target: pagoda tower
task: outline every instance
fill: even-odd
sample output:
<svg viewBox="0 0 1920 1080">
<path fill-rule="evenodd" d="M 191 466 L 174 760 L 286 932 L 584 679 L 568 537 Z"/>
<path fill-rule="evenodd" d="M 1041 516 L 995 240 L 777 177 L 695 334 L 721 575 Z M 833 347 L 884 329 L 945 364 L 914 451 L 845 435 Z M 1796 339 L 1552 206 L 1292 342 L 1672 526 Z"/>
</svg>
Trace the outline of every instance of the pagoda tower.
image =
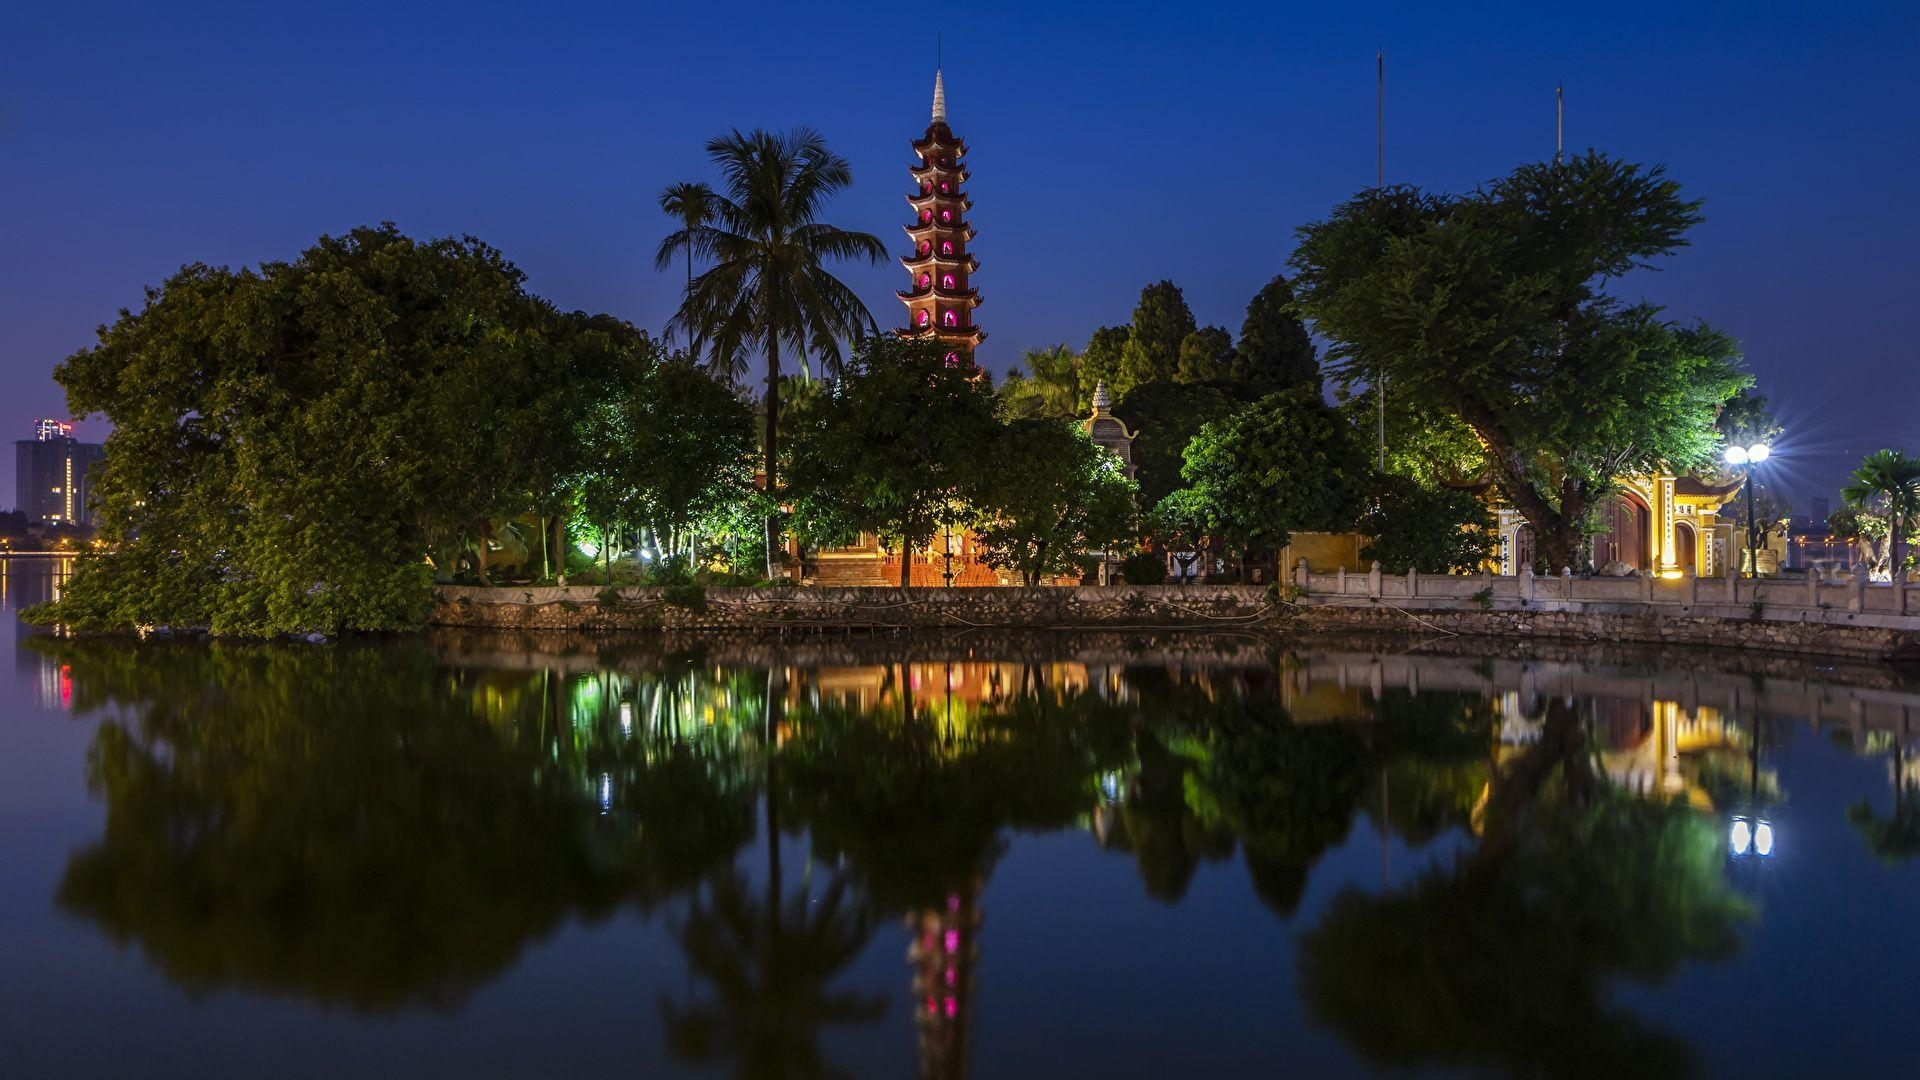
<svg viewBox="0 0 1920 1080">
<path fill-rule="evenodd" d="M 967 146 L 947 125 L 942 72 L 936 71 L 930 127 L 911 145 L 920 162 L 910 170 L 918 188 L 907 197 L 916 219 L 905 228 L 914 250 L 901 261 L 911 275 L 910 288 L 898 294 L 908 310 L 908 326 L 898 332 L 904 337 L 933 340 L 945 347 L 949 365 L 972 366 L 974 349 L 985 337 L 974 322 L 973 310 L 983 301 L 969 281 L 978 264 L 968 250 L 975 233 L 964 217 L 972 203 L 961 190 L 969 175 L 964 163 Z"/>
</svg>

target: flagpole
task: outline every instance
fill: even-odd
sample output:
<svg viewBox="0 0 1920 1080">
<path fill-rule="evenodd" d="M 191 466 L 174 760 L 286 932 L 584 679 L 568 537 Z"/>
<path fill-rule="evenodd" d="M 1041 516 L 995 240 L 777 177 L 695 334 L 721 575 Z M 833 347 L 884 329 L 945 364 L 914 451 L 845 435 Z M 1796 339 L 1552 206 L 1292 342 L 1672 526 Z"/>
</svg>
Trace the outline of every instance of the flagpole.
<svg viewBox="0 0 1920 1080">
<path fill-rule="evenodd" d="M 1376 191 L 1384 191 L 1384 49 L 1379 49 L 1376 56 Z M 1385 404 L 1386 382 L 1384 370 L 1377 369 L 1375 386 L 1377 406 L 1378 468 L 1384 473 L 1386 466 L 1386 425 Z"/>
</svg>

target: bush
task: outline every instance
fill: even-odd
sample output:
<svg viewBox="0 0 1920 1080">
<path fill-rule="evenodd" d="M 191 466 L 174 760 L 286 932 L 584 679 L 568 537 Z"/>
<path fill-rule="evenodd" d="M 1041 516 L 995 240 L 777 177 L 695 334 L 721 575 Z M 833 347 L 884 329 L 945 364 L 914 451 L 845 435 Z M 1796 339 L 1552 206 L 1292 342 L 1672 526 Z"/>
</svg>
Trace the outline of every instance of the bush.
<svg viewBox="0 0 1920 1080">
<path fill-rule="evenodd" d="M 667 604 L 694 612 L 704 612 L 707 608 L 705 586 L 697 583 L 687 583 L 665 586 L 663 598 Z"/>
<path fill-rule="evenodd" d="M 1127 557 L 1120 565 L 1121 578 L 1125 583 L 1135 585 L 1156 585 L 1165 583 L 1167 572 L 1164 558 L 1156 552 L 1149 550 L 1142 550 Z"/>
</svg>

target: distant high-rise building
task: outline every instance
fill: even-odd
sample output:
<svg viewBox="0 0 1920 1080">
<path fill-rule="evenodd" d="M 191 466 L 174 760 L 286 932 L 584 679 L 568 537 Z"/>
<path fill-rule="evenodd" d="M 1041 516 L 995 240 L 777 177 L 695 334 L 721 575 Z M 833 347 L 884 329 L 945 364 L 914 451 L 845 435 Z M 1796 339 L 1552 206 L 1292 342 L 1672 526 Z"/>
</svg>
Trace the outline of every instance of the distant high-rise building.
<svg viewBox="0 0 1920 1080">
<path fill-rule="evenodd" d="M 105 458 L 101 444 L 83 443 L 72 438 L 72 425 L 64 421 L 44 419 L 36 422 L 35 438 L 16 441 L 16 495 L 19 509 L 31 521 L 49 524 L 92 525 L 92 518 L 87 502 L 92 468 Z"/>
</svg>

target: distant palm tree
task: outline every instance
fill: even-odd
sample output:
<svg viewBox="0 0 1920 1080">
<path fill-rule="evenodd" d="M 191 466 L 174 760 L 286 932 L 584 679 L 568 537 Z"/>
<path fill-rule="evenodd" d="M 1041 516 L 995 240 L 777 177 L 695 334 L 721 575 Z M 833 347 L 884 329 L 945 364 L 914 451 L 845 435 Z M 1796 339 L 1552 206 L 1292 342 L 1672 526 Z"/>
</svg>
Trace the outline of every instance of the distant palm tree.
<svg viewBox="0 0 1920 1080">
<path fill-rule="evenodd" d="M 715 194 L 705 182 L 679 182 L 664 188 L 658 198 L 662 212 L 680 222 L 682 227 L 664 238 L 656 254 L 656 269 L 665 270 L 676 255 L 684 250 L 687 269 L 687 293 L 691 293 L 693 280 L 693 262 L 696 232 L 713 221 L 712 201 Z"/>
<path fill-rule="evenodd" d="M 878 329 L 872 315 L 852 290 L 825 269 L 826 261 L 851 258 L 876 263 L 886 256 L 884 244 L 873 234 L 843 230 L 818 220 L 824 201 L 852 184 L 847 160 L 829 150 L 819 133 L 804 128 L 785 134 L 733 131 L 708 143 L 709 158 L 721 169 L 725 191 L 710 196 L 711 222 L 689 229 L 688 252 L 713 259 L 715 265 L 692 280 L 685 300 L 668 327 L 709 343 L 711 367 L 737 381 L 756 354 L 765 356 L 765 488 L 770 500 L 777 499 L 777 435 L 782 348 L 798 355 L 809 377 L 808 355 L 819 358 L 825 371 L 840 364 L 841 342 Z M 768 577 L 778 576 L 779 564 L 778 517 L 771 511 L 766 521 Z"/>
<path fill-rule="evenodd" d="M 1908 523 L 1920 514 L 1920 458 L 1895 450 L 1880 450 L 1868 455 L 1851 474 L 1851 481 L 1841 492 L 1844 502 L 1855 509 L 1876 510 L 1876 503 L 1882 503 L 1890 525 L 1890 571 L 1897 571 L 1905 565 L 1905 547 Z"/>
</svg>

